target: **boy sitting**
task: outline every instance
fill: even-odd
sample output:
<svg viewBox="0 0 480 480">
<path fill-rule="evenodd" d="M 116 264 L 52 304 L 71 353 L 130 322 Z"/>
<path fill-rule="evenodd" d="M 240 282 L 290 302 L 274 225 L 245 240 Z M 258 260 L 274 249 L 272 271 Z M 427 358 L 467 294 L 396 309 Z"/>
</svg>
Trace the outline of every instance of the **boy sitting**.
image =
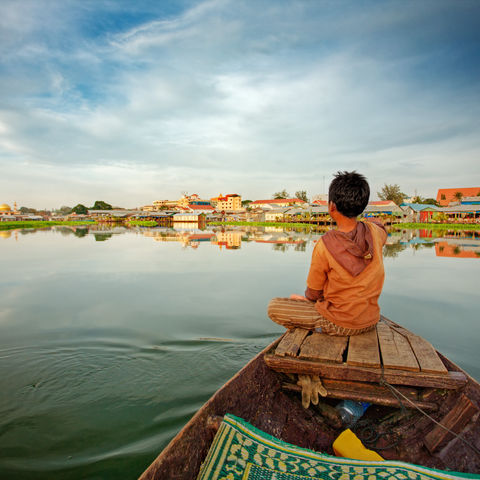
<svg viewBox="0 0 480 480">
<path fill-rule="evenodd" d="M 381 317 L 378 302 L 384 280 L 384 273 L 382 249 L 387 237 L 386 231 L 381 223 L 357 221 L 357 217 L 362 213 L 368 203 L 370 192 L 369 186 L 364 176 L 354 172 L 338 172 L 329 187 L 328 211 L 331 217 L 336 223 L 337 228 L 324 235 L 317 243 L 313 252 L 305 296 L 293 295 L 289 298 L 275 298 L 269 303 L 268 314 L 273 321 L 290 329 L 294 328 L 319 329 L 325 334 L 341 336 L 356 335 L 373 329 Z"/>
</svg>

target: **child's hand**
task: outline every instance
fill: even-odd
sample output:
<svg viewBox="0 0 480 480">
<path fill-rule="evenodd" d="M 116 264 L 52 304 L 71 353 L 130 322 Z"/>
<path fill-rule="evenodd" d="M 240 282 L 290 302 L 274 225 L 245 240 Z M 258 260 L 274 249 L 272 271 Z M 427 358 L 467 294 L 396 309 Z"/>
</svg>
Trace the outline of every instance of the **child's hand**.
<svg viewBox="0 0 480 480">
<path fill-rule="evenodd" d="M 296 294 L 291 294 L 289 299 L 300 300 L 308 301 L 306 297 L 304 296 L 303 296 Z"/>
</svg>

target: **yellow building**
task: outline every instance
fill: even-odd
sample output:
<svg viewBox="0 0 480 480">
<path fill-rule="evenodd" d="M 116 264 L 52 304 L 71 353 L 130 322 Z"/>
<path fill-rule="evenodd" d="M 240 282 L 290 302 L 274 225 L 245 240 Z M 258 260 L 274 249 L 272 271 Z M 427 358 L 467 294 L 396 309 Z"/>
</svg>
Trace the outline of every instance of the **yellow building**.
<svg viewBox="0 0 480 480">
<path fill-rule="evenodd" d="M 189 204 L 192 196 L 184 195 L 175 203 L 178 205 L 178 206 L 186 208 Z"/>
<path fill-rule="evenodd" d="M 234 211 L 242 209 L 242 203 L 241 196 L 237 194 L 229 194 L 224 197 L 221 193 L 219 196 L 211 199 L 212 204 L 214 204 L 217 211 Z"/>
<path fill-rule="evenodd" d="M 208 200 L 202 199 L 197 194 L 187 195 L 185 194 L 176 202 L 178 206 L 180 206 L 186 208 L 192 205 L 206 206 L 210 207 L 212 203 Z"/>
<path fill-rule="evenodd" d="M 175 200 L 157 200 L 153 202 L 153 206 L 156 211 L 164 209 L 175 208 L 179 203 L 179 201 Z"/>
<path fill-rule="evenodd" d="M 11 211 L 12 211 L 10 206 L 6 204 L 1 204 L 0 207 L 0 213 L 11 213 Z"/>
<path fill-rule="evenodd" d="M 0 215 L 3 216 L 11 216 L 20 215 L 21 213 L 22 212 L 18 211 L 17 204 L 15 201 L 13 211 L 12 208 L 7 204 L 0 204 Z"/>
</svg>

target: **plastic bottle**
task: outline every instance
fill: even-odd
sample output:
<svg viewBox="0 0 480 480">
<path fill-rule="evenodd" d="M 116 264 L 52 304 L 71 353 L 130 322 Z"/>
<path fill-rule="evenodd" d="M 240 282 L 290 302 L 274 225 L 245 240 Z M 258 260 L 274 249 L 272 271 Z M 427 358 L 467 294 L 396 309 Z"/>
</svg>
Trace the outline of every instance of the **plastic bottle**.
<svg viewBox="0 0 480 480">
<path fill-rule="evenodd" d="M 348 428 L 354 425 L 363 415 L 366 410 L 370 405 L 370 403 L 364 402 L 360 402 L 349 400 L 342 400 L 336 407 L 341 419 L 344 426 Z"/>
</svg>

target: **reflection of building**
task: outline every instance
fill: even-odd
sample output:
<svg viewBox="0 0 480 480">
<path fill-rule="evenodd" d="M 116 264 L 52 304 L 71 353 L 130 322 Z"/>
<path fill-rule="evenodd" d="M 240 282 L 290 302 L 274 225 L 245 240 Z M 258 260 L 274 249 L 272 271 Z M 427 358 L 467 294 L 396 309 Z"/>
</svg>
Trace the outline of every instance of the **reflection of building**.
<svg viewBox="0 0 480 480">
<path fill-rule="evenodd" d="M 220 246 L 220 249 L 223 245 L 228 249 L 238 249 L 241 247 L 242 231 L 226 231 L 224 232 L 216 232 L 216 239 L 214 242 L 215 244 Z"/>
<path fill-rule="evenodd" d="M 435 251 L 437 256 L 444 257 L 469 258 L 480 258 L 480 240 L 476 239 L 457 239 L 459 240 L 441 238 L 443 239 L 436 239 L 435 244 Z"/>
<path fill-rule="evenodd" d="M 190 228 L 192 225 L 190 224 L 204 225 L 206 220 L 204 214 L 189 213 L 178 213 L 173 215 L 173 221 L 174 225 L 180 224 L 189 224 Z"/>
<path fill-rule="evenodd" d="M 290 246 L 301 251 L 305 250 L 308 239 L 312 240 L 312 235 L 308 233 L 308 237 L 302 232 L 297 232 L 293 231 L 287 232 L 282 228 L 276 227 L 256 227 L 234 228 L 227 230 L 210 231 L 200 230 L 196 228 L 194 223 L 175 223 L 175 228 L 169 228 L 141 229 L 142 234 L 161 242 L 179 242 L 185 247 L 197 248 L 203 243 L 220 246 L 220 248 L 233 249 L 240 249 L 242 242 L 254 242 L 274 245 L 285 250 Z"/>
</svg>

